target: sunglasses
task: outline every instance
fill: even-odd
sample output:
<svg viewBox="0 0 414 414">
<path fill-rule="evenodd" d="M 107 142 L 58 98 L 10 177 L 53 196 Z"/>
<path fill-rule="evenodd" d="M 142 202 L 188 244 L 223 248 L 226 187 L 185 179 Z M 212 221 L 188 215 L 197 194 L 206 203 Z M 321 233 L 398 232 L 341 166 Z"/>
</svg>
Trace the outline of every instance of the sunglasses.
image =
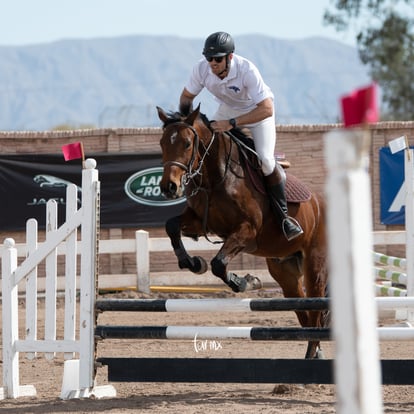
<svg viewBox="0 0 414 414">
<path fill-rule="evenodd" d="M 221 63 L 223 61 L 224 57 L 225 56 L 221 56 L 219 57 L 206 57 L 206 59 L 208 62 L 212 62 L 213 60 L 217 63 Z"/>
</svg>

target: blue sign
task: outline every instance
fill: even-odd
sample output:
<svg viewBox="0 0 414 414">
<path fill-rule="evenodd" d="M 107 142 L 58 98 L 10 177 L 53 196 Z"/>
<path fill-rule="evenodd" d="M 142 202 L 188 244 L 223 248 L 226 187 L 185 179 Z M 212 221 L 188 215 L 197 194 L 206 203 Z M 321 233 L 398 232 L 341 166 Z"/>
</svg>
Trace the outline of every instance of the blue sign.
<svg viewBox="0 0 414 414">
<path fill-rule="evenodd" d="M 380 181 L 380 220 L 383 225 L 405 225 L 405 207 L 406 195 L 404 179 L 404 155 L 405 151 L 400 151 L 392 154 L 389 147 L 381 147 L 379 153 Z"/>
</svg>

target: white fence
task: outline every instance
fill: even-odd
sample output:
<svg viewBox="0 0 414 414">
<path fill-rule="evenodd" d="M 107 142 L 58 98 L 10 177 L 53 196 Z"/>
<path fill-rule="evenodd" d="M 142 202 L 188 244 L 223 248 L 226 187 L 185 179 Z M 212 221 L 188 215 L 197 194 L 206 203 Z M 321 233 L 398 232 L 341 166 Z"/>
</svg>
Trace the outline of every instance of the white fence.
<svg viewBox="0 0 414 414">
<path fill-rule="evenodd" d="M 176 272 L 152 272 L 150 268 L 150 254 L 157 252 L 171 252 L 172 250 L 169 238 L 150 238 L 148 232 L 143 230 L 137 230 L 133 239 L 99 240 L 99 254 L 117 254 L 130 253 L 135 255 L 136 261 L 136 274 L 99 274 L 98 279 L 98 289 L 121 289 L 131 287 L 145 293 L 150 293 L 150 286 L 193 286 L 220 285 L 220 281 L 210 272 L 203 275 L 195 275 L 188 271 L 178 271 L 178 266 Z M 406 245 L 406 231 L 373 231 L 374 245 Z M 201 239 L 197 242 L 190 239 L 182 239 L 187 251 L 217 251 L 218 247 L 205 239 Z M 25 243 L 16 244 L 18 257 L 27 257 L 28 247 Z M 263 284 L 274 284 L 274 281 L 264 268 L 260 273 L 260 277 Z M 65 255 L 67 250 L 66 242 L 62 242 L 57 247 L 56 255 Z M 65 287 L 65 276 L 57 277 L 57 290 L 64 291 Z M 38 291 L 45 291 L 46 285 L 46 278 L 38 278 Z M 78 242 L 78 252 L 82 251 L 82 242 Z M 24 290 L 25 286 L 20 286 L 19 290 Z M 214 237 L 210 240 L 220 240 Z"/>
<path fill-rule="evenodd" d="M 66 222 L 57 228 L 57 203 L 51 199 L 47 204 L 46 241 L 38 244 L 37 222 L 33 218 L 27 222 L 27 257 L 18 267 L 17 250 L 13 239 L 6 239 L 2 254 L 2 328 L 3 350 L 3 386 L 0 390 L 0 398 L 16 398 L 20 396 L 36 395 L 35 387 L 28 385 L 21 387 L 19 377 L 19 353 L 24 351 L 29 358 L 34 358 L 38 352 L 45 353 L 45 358 L 52 359 L 55 352 L 63 352 L 65 356 L 65 372 L 67 392 L 71 396 L 87 396 L 101 392 L 111 394 L 107 388 L 94 388 L 95 367 L 94 362 L 94 338 L 95 316 L 93 311 L 96 297 L 97 256 L 99 208 L 99 183 L 95 160 L 86 160 L 86 168 L 82 172 L 82 207 L 77 209 L 77 187 L 71 184 L 67 189 Z M 65 278 L 64 339 L 56 338 L 57 310 L 56 294 L 57 290 L 57 248 L 64 240 L 66 245 Z M 37 322 L 38 318 L 37 306 L 38 290 L 37 266 L 44 261 L 46 265 L 45 331 L 43 339 L 38 338 Z M 24 337 L 19 338 L 19 319 L 18 286 L 21 282 L 25 283 L 25 300 L 26 324 Z M 80 307 L 79 326 L 76 326 L 76 306 L 78 285 L 80 292 Z M 80 285 L 77 284 L 77 254 L 82 251 L 80 262 Z M 81 225 L 81 237 L 83 241 L 80 251 L 77 240 L 77 229 Z M 73 360 L 75 353 L 79 355 L 79 360 Z"/>
</svg>

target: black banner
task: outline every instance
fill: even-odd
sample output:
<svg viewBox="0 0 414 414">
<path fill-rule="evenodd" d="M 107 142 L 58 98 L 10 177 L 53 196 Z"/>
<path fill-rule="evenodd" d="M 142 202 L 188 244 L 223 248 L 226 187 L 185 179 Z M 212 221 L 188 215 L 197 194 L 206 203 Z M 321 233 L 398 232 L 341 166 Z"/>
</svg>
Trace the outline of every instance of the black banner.
<svg viewBox="0 0 414 414">
<path fill-rule="evenodd" d="M 97 167 L 101 184 L 101 227 L 154 227 L 163 226 L 166 219 L 181 212 L 184 207 L 184 198 L 173 202 L 167 200 L 160 194 L 159 183 L 162 174 L 161 159 L 160 155 L 118 154 L 88 154 L 88 158 L 94 158 L 97 162 Z M 0 192 L 1 196 L 0 211 L 0 230 L 24 230 L 29 217 L 37 219 L 40 229 L 45 227 L 46 204 L 49 199 L 54 199 L 58 202 L 59 224 L 65 221 L 66 186 L 70 183 L 76 184 L 79 188 L 78 192 L 80 201 L 82 172 L 81 160 L 64 161 L 62 154 L 40 155 L 6 155 L 0 156 Z"/>
</svg>

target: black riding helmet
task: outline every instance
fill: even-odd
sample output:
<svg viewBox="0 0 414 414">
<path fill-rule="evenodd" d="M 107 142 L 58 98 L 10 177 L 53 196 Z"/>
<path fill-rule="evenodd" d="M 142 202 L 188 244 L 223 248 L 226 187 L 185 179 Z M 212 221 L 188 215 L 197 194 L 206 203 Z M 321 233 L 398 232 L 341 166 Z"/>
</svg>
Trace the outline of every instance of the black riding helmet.
<svg viewBox="0 0 414 414">
<path fill-rule="evenodd" d="M 234 42 L 230 34 L 223 32 L 216 32 L 207 37 L 204 44 L 203 55 L 206 57 L 218 57 L 225 56 L 229 54 L 234 52 L 235 47 Z"/>
</svg>

